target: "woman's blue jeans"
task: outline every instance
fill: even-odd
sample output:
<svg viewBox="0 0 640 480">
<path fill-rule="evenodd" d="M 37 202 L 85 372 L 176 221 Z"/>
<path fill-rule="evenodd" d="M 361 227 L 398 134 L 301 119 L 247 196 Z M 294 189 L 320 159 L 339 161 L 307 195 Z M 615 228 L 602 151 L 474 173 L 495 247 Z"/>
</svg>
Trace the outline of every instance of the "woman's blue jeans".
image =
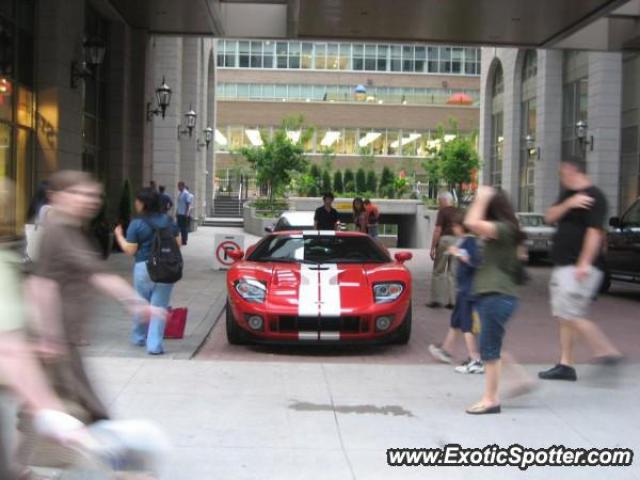
<svg viewBox="0 0 640 480">
<path fill-rule="evenodd" d="M 518 303 L 517 298 L 509 295 L 499 294 L 489 294 L 477 296 L 476 306 L 481 322 L 481 328 L 479 342 L 479 347 L 481 358 L 484 362 L 496 360 L 500 358 L 503 339 L 505 334 L 505 328 L 507 323 L 513 315 L 517 307 Z"/>
<path fill-rule="evenodd" d="M 135 289 L 140 296 L 150 302 L 151 305 L 164 308 L 169 306 L 173 284 L 156 283 L 151 280 L 148 273 L 146 262 L 137 262 L 134 266 L 133 277 Z M 131 340 L 134 345 L 142 346 L 146 344 L 147 352 L 154 354 L 163 353 L 163 342 L 165 325 L 165 321 L 161 318 L 153 317 L 148 323 L 137 317 L 135 317 L 131 336 Z"/>
</svg>

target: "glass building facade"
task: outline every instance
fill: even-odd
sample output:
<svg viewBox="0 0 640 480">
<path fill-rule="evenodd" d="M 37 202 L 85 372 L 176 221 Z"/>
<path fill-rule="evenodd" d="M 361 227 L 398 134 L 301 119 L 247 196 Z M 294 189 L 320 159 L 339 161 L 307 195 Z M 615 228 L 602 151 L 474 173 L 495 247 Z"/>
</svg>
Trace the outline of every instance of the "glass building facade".
<svg viewBox="0 0 640 480">
<path fill-rule="evenodd" d="M 418 44 L 364 43 L 284 41 L 266 40 L 241 40 L 219 39 L 217 43 L 217 68 L 275 69 L 384 72 L 392 72 L 478 76 L 480 72 L 480 48 L 470 47 L 434 46 Z"/>
<path fill-rule="evenodd" d="M 0 205 L 0 217 L 14 219 L 9 231 L 1 232 L 2 235 L 14 235 L 21 230 L 33 186 L 34 130 L 36 120 L 34 87 L 35 83 L 34 70 L 34 0 L 0 0 L 0 179 L 8 178 L 16 182 L 17 192 L 16 200 L 9 204 Z"/>
<path fill-rule="evenodd" d="M 305 153 L 322 155 L 330 152 L 339 155 L 361 155 L 411 157 L 423 158 L 428 156 L 430 151 L 439 143 L 434 138 L 436 132 L 428 130 L 388 129 L 325 127 L 315 128 L 305 146 Z M 261 145 L 263 136 L 269 139 L 277 127 L 263 126 L 218 126 L 215 135 L 216 152 L 232 152 L 243 147 L 252 147 Z M 300 132 L 289 132 L 290 138 L 294 141 L 299 138 Z"/>
<path fill-rule="evenodd" d="M 421 88 L 397 87 L 367 87 L 365 93 L 356 96 L 353 85 L 270 84 L 254 83 L 239 83 L 223 82 L 217 84 L 217 98 L 221 100 L 280 101 L 323 101 L 347 103 L 360 103 L 364 102 L 394 104 L 423 105 L 435 105 L 460 104 L 459 100 L 453 95 L 462 94 L 467 96 L 463 103 L 477 107 L 479 106 L 479 89 Z"/>
</svg>

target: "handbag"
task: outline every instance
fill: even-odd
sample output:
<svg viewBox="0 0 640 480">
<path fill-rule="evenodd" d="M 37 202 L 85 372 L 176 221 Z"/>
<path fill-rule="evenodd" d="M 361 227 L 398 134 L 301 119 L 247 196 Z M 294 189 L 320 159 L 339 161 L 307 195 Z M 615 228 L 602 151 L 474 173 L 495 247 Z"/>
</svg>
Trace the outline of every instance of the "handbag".
<svg viewBox="0 0 640 480">
<path fill-rule="evenodd" d="M 181 339 L 184 337 L 184 333 L 186 326 L 188 310 L 187 308 L 173 308 L 169 307 L 167 310 L 167 316 L 164 334 L 164 338 L 169 339 Z"/>
<path fill-rule="evenodd" d="M 25 224 L 24 229 L 26 244 L 25 252 L 27 256 L 32 262 L 36 262 L 38 258 L 42 233 L 42 226 L 36 223 L 37 224 Z"/>
</svg>

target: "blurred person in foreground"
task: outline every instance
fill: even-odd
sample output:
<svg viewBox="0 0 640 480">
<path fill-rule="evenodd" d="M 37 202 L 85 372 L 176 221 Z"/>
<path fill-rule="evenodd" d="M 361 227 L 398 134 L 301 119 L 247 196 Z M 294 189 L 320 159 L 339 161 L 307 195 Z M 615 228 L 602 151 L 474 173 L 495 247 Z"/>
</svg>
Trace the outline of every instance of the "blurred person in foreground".
<svg viewBox="0 0 640 480">
<path fill-rule="evenodd" d="M 83 423 L 65 413 L 65 407 L 62 401 L 49 386 L 45 375 L 34 353 L 34 346 L 28 342 L 26 333 L 28 309 L 24 302 L 24 294 L 22 278 L 20 271 L 21 258 L 13 251 L 11 243 L 3 240 L 13 235 L 13 199 L 15 195 L 13 183 L 1 178 L 0 183 L 0 368 L 0 390 L 9 389 L 24 403 L 23 408 L 30 413 L 40 434 L 61 443 L 81 443 L 86 440 Z M 0 478 L 4 480 L 16 478 L 9 466 L 9 460 L 3 442 L 4 435 L 0 434 Z M 0 398 L 0 407 L 4 408 L 4 398 Z"/>
<path fill-rule="evenodd" d="M 577 157 L 562 161 L 560 168 L 560 180 L 564 190 L 555 204 L 546 212 L 545 221 L 550 224 L 557 224 L 551 257 L 554 264 L 550 285 L 552 315 L 559 320 L 560 340 L 560 362 L 553 367 L 538 374 L 541 379 L 576 381 L 577 375 L 574 367 L 573 348 L 574 339 L 579 336 L 585 339 L 594 353 L 596 362 L 606 365 L 617 365 L 623 356 L 596 324 L 587 319 L 590 305 L 597 294 L 603 279 L 604 259 L 602 254 L 607 213 L 607 203 L 605 195 L 591 181 L 587 174 L 584 162 Z"/>
<path fill-rule="evenodd" d="M 505 194 L 490 187 L 480 187 L 464 221 L 466 227 L 485 241 L 481 262 L 475 274 L 473 292 L 476 298 L 476 305 L 481 324 L 479 343 L 480 356 L 485 368 L 485 389 L 481 400 L 468 408 L 465 412 L 476 415 L 501 413 L 499 387 L 502 365 L 501 357 L 507 357 L 502 351 L 502 344 L 507 324 L 515 312 L 518 302 L 517 293 L 518 277 L 522 265 L 517 251 L 525 238 L 513 209 Z M 517 376 L 519 384 L 511 390 L 510 396 L 525 393 L 531 388 L 532 382 L 522 367 L 510 362 L 511 372 Z"/>
<path fill-rule="evenodd" d="M 60 171 L 51 176 L 49 185 L 51 210 L 47 216 L 45 234 L 41 240 L 39 258 L 34 276 L 30 281 L 39 298 L 36 302 L 39 311 L 36 335 L 40 337 L 41 346 L 51 353 L 45 364 L 49 382 L 56 392 L 82 421 L 88 424 L 109 419 L 108 411 L 94 390 L 85 369 L 76 342 L 76 330 L 83 328 L 91 314 L 91 298 L 84 293 L 89 286 L 121 302 L 130 312 L 142 318 L 159 317 L 165 315 L 165 310 L 151 305 L 137 294 L 129 284 L 119 276 L 108 272 L 83 230 L 83 225 L 94 217 L 101 205 L 101 186 L 84 172 L 70 171 Z M 33 432 L 31 415 L 21 414 L 20 431 L 26 434 L 17 457 L 22 465 L 40 465 L 46 460 L 36 449 L 29 434 Z M 57 460 L 55 452 L 50 460 Z"/>
</svg>

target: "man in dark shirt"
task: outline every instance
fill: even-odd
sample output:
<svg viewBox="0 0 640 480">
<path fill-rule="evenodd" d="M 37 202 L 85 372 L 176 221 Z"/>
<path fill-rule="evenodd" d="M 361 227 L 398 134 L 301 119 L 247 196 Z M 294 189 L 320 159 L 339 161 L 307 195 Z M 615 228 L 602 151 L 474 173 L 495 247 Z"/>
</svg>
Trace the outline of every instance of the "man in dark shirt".
<svg viewBox="0 0 640 480">
<path fill-rule="evenodd" d="M 173 202 L 170 196 L 164 192 L 166 189 L 164 185 L 160 185 L 159 190 L 161 209 L 162 213 L 168 213 L 173 207 Z"/>
<path fill-rule="evenodd" d="M 429 307 L 436 308 L 445 305 L 449 308 L 453 306 L 455 294 L 455 282 L 453 268 L 453 259 L 448 253 L 449 248 L 455 244 L 456 240 L 453 231 L 453 223 L 458 211 L 453 205 L 453 197 L 451 193 L 447 192 L 443 192 L 438 196 L 439 208 L 432 240 L 430 255 L 434 263 L 431 282 Z"/>
<path fill-rule="evenodd" d="M 315 210 L 314 221 L 314 228 L 317 230 L 336 230 L 338 223 L 338 213 L 332 206 L 334 198 L 333 193 L 328 192 L 323 195 L 323 205 Z"/>
<path fill-rule="evenodd" d="M 539 373 L 539 378 L 575 381 L 577 377 L 573 364 L 573 339 L 578 336 L 584 337 L 592 348 L 598 361 L 608 364 L 615 364 L 621 359 L 621 354 L 599 328 L 596 324 L 586 319 L 592 299 L 596 296 L 603 279 L 603 259 L 602 255 L 605 232 L 604 226 L 607 214 L 607 201 L 603 193 L 593 185 L 585 170 L 585 165 L 581 159 L 570 159 L 562 162 L 560 169 L 560 180 L 564 190 L 556 203 L 546 212 L 545 221 L 550 224 L 557 223 L 557 230 L 554 237 L 551 255 L 554 265 L 550 283 L 551 305 L 553 316 L 559 319 L 561 355 L 559 364 L 546 371 Z"/>
</svg>

